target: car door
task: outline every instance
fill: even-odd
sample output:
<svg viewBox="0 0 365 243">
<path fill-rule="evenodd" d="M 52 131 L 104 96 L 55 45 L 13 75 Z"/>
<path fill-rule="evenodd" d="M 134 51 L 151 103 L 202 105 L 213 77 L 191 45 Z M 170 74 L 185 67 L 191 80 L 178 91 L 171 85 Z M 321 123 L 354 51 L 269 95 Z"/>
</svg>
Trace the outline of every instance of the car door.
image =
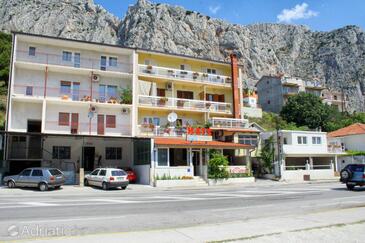
<svg viewBox="0 0 365 243">
<path fill-rule="evenodd" d="M 20 173 L 18 178 L 15 182 L 17 186 L 27 186 L 28 181 L 29 182 L 32 169 L 26 169 L 24 170 Z"/>
<path fill-rule="evenodd" d="M 29 181 L 27 186 L 32 187 L 38 187 L 39 181 L 40 183 L 43 179 L 43 170 L 41 169 L 33 169 L 31 174 L 29 178 Z"/>
<path fill-rule="evenodd" d="M 101 169 L 95 169 L 92 173 L 91 171 L 89 178 L 88 176 L 88 181 L 89 185 L 93 185 L 95 186 L 96 184 L 97 176 L 100 170 Z"/>
<path fill-rule="evenodd" d="M 97 186 L 100 186 L 101 187 L 105 177 L 107 173 L 107 170 L 105 169 L 101 169 L 97 178 Z"/>
</svg>

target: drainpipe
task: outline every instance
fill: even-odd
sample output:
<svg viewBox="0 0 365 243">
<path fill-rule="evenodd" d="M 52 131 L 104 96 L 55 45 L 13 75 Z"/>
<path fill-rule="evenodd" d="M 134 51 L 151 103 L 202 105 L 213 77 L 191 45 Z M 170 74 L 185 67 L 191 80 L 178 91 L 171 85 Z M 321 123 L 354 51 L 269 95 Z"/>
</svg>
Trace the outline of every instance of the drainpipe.
<svg viewBox="0 0 365 243">
<path fill-rule="evenodd" d="M 238 119 L 241 118 L 240 101 L 239 86 L 238 81 L 239 83 L 239 73 L 237 55 L 232 53 L 230 56 L 231 60 L 231 74 L 232 84 L 233 104 L 233 112 L 234 118 Z"/>
</svg>

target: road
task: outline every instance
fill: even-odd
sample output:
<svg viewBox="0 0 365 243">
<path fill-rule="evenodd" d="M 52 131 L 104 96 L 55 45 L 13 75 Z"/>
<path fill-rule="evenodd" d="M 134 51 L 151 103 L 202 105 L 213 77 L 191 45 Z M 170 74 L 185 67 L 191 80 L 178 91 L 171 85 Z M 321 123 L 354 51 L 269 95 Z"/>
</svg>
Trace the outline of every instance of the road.
<svg viewBox="0 0 365 243">
<path fill-rule="evenodd" d="M 168 189 L 140 188 L 136 189 L 103 191 L 95 188 L 83 188 L 67 187 L 59 191 L 42 192 L 30 190 L 0 188 L 0 241 L 8 241 L 32 238 L 50 240 L 54 236 L 68 236 L 64 240 L 75 236 L 86 235 L 93 235 L 96 240 L 100 234 L 104 237 L 123 232 L 123 237 L 128 236 L 128 232 L 138 235 L 172 229 L 186 228 L 196 230 L 196 227 L 212 227 L 217 224 L 222 229 L 228 225 L 233 224 L 227 231 L 234 228 L 234 224 L 252 222 L 252 226 L 257 223 L 257 228 L 228 238 L 222 234 L 212 232 L 206 236 L 200 235 L 201 239 L 190 238 L 191 241 L 232 239 L 243 240 L 252 240 L 251 237 L 267 237 L 263 232 L 270 232 L 275 229 L 275 224 L 284 223 L 288 224 L 292 220 L 298 220 L 290 225 L 281 227 L 288 227 L 285 232 L 301 229 L 323 224 L 335 226 L 340 223 L 345 226 L 354 224 L 354 227 L 365 227 L 365 190 L 347 191 L 344 185 L 337 183 L 289 184 L 275 182 L 251 184 L 243 186 L 225 186 L 184 189 Z M 340 215 L 340 211 L 349 215 L 349 217 L 335 217 L 329 222 L 320 222 L 324 218 L 330 218 L 334 215 Z M 307 225 L 308 219 L 303 224 L 298 222 L 299 216 L 313 217 L 313 222 Z M 272 225 L 262 227 L 262 222 L 272 222 Z M 163 242 L 161 239 L 155 242 Z M 271 221 L 281 219 L 282 221 Z"/>
</svg>

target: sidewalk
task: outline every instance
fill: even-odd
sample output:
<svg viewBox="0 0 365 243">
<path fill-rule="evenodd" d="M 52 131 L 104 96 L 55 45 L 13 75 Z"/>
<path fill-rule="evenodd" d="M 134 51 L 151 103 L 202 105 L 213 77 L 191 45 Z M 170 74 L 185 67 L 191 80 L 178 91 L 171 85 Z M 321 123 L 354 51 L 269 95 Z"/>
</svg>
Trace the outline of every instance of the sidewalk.
<svg viewBox="0 0 365 243">
<path fill-rule="evenodd" d="M 56 238 L 49 238 L 41 240 L 32 240 L 26 242 L 51 242 L 66 243 L 71 242 L 88 243 L 99 242 L 101 241 L 111 243 L 116 242 L 154 242 L 158 243 L 167 242 L 198 242 L 221 241 L 235 241 L 262 242 L 266 240 L 278 242 L 365 242 L 365 235 L 363 231 L 365 225 L 365 207 L 358 207 L 360 208 L 343 209 L 332 211 L 321 212 L 304 215 L 276 217 L 262 218 L 221 224 L 201 225 L 193 227 L 177 228 L 155 230 L 135 232 L 113 233 L 99 234 L 83 236 L 75 236 Z M 346 234 L 346 229 L 352 230 Z M 322 237 L 325 236 L 326 241 Z"/>
</svg>

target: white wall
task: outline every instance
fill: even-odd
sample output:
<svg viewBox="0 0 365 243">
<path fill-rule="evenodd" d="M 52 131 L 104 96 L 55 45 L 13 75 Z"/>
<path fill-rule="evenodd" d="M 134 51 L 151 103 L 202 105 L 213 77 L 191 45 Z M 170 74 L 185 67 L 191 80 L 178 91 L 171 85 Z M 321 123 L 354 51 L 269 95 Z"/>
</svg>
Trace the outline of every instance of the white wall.
<svg viewBox="0 0 365 243">
<path fill-rule="evenodd" d="M 327 140 L 327 134 L 322 132 L 315 132 L 295 131 L 282 131 L 282 136 L 283 152 L 286 154 L 321 154 L 328 153 Z M 300 136 L 303 137 L 303 136 L 307 137 L 307 144 L 298 144 L 298 139 L 296 139 Z M 312 137 L 321 137 L 321 144 L 313 144 L 312 141 Z M 284 137 L 287 138 L 287 144 L 284 144 Z"/>
<path fill-rule="evenodd" d="M 304 175 L 310 175 L 310 180 L 322 180 L 335 179 L 334 173 L 333 169 L 324 169 L 320 170 L 285 170 L 281 172 L 281 178 L 282 180 L 291 181 L 304 181 Z"/>
<path fill-rule="evenodd" d="M 13 101 L 12 108 L 13 111 L 10 118 L 11 122 L 9 123 L 11 127 L 8 129 L 11 131 L 23 132 L 27 132 L 27 121 L 30 120 L 41 120 L 42 118 L 42 103 L 28 103 L 16 101 Z"/>
<path fill-rule="evenodd" d="M 365 151 L 365 134 L 361 134 L 359 135 L 352 135 L 346 136 L 343 138 L 344 144 L 345 142 L 345 147 L 347 150 L 364 151 Z"/>
</svg>

